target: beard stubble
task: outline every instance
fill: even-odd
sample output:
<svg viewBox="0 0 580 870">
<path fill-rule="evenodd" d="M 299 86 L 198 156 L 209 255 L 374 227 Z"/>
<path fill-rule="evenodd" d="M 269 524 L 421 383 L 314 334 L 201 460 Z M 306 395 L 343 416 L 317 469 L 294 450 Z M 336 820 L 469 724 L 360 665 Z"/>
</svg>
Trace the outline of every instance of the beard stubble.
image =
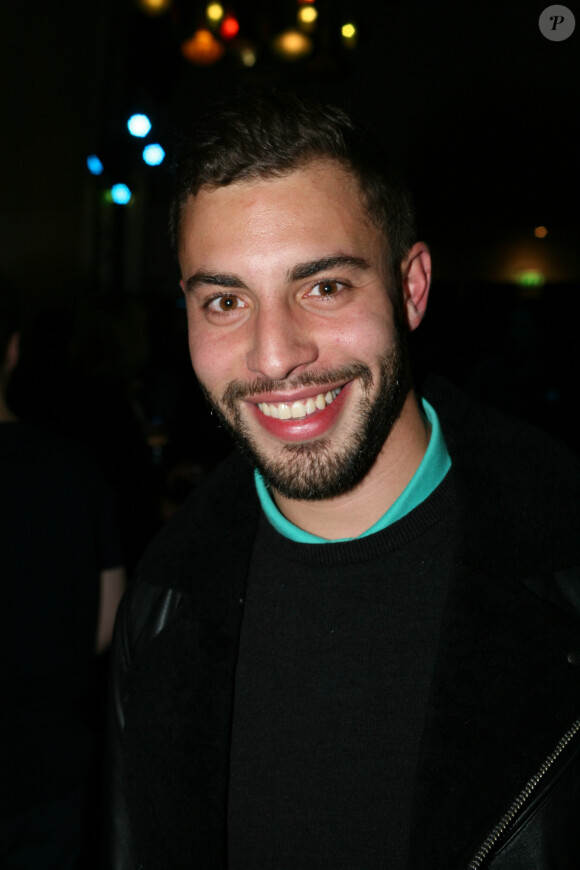
<svg viewBox="0 0 580 870">
<path fill-rule="evenodd" d="M 393 346 L 379 359 L 378 385 L 373 398 L 374 378 L 369 367 L 361 362 L 354 362 L 325 372 L 309 373 L 287 381 L 256 380 L 251 382 L 233 381 L 227 387 L 219 403 L 200 381 L 200 387 L 211 408 L 242 451 L 261 474 L 267 485 L 288 499 L 315 501 L 336 497 L 352 490 L 370 471 L 399 415 L 411 386 L 410 372 L 405 343 L 398 329 Z M 357 380 L 361 383 L 362 393 L 350 417 L 358 422 L 344 438 L 344 443 L 335 444 L 331 435 L 302 443 L 282 443 L 275 454 L 267 454 L 242 417 L 239 403 L 256 395 L 284 390 L 318 386 Z"/>
</svg>

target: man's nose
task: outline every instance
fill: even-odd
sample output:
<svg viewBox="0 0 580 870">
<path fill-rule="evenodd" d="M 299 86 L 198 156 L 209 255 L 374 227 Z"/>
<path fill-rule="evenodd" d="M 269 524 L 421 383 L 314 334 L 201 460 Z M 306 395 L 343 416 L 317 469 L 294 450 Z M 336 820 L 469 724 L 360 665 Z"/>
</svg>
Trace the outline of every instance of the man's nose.
<svg viewBox="0 0 580 870">
<path fill-rule="evenodd" d="M 259 312 L 254 321 L 249 350 L 247 354 L 247 365 L 249 370 L 268 379 L 281 380 L 300 374 L 301 370 L 313 363 L 318 358 L 318 349 L 313 337 L 307 329 L 299 313 L 279 308 L 270 312 Z"/>
</svg>

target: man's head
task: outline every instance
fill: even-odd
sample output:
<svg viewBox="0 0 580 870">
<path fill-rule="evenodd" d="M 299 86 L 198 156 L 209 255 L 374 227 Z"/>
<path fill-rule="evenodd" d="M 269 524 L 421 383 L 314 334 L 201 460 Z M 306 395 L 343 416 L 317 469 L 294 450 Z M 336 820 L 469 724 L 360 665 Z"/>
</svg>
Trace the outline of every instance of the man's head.
<svg viewBox="0 0 580 870">
<path fill-rule="evenodd" d="M 368 217 L 384 236 L 387 261 L 397 281 L 400 263 L 417 238 L 413 202 L 406 187 L 372 140 L 341 109 L 298 99 L 294 94 L 273 92 L 263 95 L 244 95 L 224 103 L 198 124 L 184 143 L 177 169 L 175 189 L 170 212 L 170 229 L 175 251 L 179 249 L 182 208 L 188 198 L 201 190 L 224 186 L 237 182 L 280 177 L 314 162 L 331 161 L 338 163 L 356 178 Z"/>
<path fill-rule="evenodd" d="M 273 97 L 247 107 L 222 110 L 217 119 L 204 125 L 182 162 L 172 217 L 188 310 L 190 348 L 195 372 L 211 404 L 275 489 L 288 498 L 323 500 L 354 488 L 371 469 L 400 413 L 410 389 L 405 332 L 420 322 L 427 298 L 430 264 L 426 247 L 414 243 L 412 209 L 404 193 L 392 188 L 361 154 L 359 136 L 344 114 L 301 104 L 294 98 Z"/>
</svg>

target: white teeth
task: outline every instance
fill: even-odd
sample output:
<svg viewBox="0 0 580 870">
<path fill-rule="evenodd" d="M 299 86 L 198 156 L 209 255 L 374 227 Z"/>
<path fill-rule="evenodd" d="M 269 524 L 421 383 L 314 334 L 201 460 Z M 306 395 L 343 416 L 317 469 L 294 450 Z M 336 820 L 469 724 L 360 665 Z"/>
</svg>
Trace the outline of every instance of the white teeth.
<svg viewBox="0 0 580 870">
<path fill-rule="evenodd" d="M 278 403 L 259 403 L 258 407 L 265 416 L 270 416 L 277 419 L 301 419 L 312 414 L 317 410 L 322 410 L 335 399 L 339 393 L 341 388 L 337 388 L 324 394 L 320 393 L 314 397 L 308 397 L 305 401 L 299 400 L 289 403 L 282 402 Z"/>
</svg>

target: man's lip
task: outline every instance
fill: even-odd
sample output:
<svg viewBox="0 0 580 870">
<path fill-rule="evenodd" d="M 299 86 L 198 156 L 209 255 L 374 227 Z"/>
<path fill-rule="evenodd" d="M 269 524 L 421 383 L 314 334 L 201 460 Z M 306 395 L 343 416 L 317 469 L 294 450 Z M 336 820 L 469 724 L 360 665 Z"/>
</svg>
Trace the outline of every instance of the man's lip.
<svg viewBox="0 0 580 870">
<path fill-rule="evenodd" d="M 338 389 L 342 389 L 348 382 L 332 383 L 328 385 L 306 387 L 292 392 L 271 392 L 249 397 L 243 400 L 251 404 L 272 403 L 272 404 L 289 403 L 315 397 L 320 394 L 324 395 L 328 392 Z"/>
<path fill-rule="evenodd" d="M 328 434 L 339 417 L 343 414 L 343 410 L 348 398 L 353 381 L 351 380 L 345 383 L 332 402 L 326 403 L 323 409 L 317 408 L 314 412 L 303 417 L 283 419 L 265 413 L 253 403 L 248 403 L 248 413 L 254 417 L 261 430 L 273 437 L 280 442 L 298 443 L 321 438 Z M 276 404 L 271 402 L 263 404 Z M 289 402 L 284 404 L 290 406 Z"/>
</svg>

